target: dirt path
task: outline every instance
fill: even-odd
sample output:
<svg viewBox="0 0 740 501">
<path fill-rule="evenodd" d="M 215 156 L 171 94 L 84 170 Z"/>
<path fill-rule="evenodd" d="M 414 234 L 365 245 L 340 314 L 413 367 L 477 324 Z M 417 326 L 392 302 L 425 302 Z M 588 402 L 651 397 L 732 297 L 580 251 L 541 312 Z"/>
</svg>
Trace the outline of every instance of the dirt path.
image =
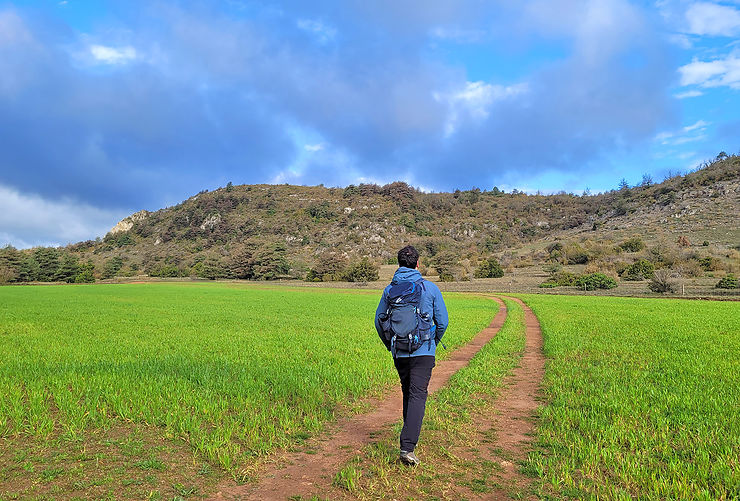
<svg viewBox="0 0 740 501">
<path fill-rule="evenodd" d="M 399 386 L 395 386 L 390 392 L 371 403 L 374 410 L 340 421 L 328 433 L 329 438 L 323 441 L 313 440 L 307 445 L 312 453 L 300 452 L 288 453 L 263 468 L 258 485 L 233 486 L 223 487 L 212 499 L 251 500 L 284 500 L 297 495 L 310 498 L 314 494 L 321 495 L 322 491 L 329 487 L 337 471 L 371 441 L 373 436 L 399 419 L 402 411 L 402 400 Z M 470 360 L 498 331 L 504 323 L 507 313 L 503 300 L 492 298 L 501 305 L 490 325 L 477 334 L 472 341 L 457 350 L 447 359 L 437 363 L 429 385 L 429 392 L 432 393 L 444 386 L 455 372 L 466 365 Z"/>
<path fill-rule="evenodd" d="M 545 360 L 541 327 L 535 315 L 529 307 L 517 298 L 507 298 L 515 301 L 521 305 L 524 310 L 526 329 L 526 340 L 525 349 L 519 365 L 505 378 L 502 391 L 496 402 L 495 406 L 498 412 L 489 419 L 480 422 L 479 431 L 481 437 L 493 436 L 489 447 L 482 451 L 483 459 L 493 460 L 500 465 L 499 479 L 503 489 L 488 494 L 487 499 L 527 499 L 534 498 L 531 488 L 532 479 L 521 474 L 517 465 L 526 459 L 534 430 L 536 409 L 541 405 L 539 401 L 542 395 L 541 386 L 545 371 Z"/>
</svg>

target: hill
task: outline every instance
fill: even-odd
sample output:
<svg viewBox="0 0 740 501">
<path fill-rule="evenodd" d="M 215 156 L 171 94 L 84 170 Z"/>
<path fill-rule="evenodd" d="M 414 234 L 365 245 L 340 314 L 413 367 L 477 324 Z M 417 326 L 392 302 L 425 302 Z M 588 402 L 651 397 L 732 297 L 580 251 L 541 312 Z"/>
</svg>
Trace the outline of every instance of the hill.
<svg viewBox="0 0 740 501">
<path fill-rule="evenodd" d="M 119 222 L 104 238 L 70 245 L 50 258 L 48 249 L 14 252 L 4 248 L 0 263 L 8 282 L 30 278 L 63 279 L 60 273 L 31 277 L 41 262 L 18 269 L 28 255 L 42 260 L 84 262 L 96 278 L 123 275 L 226 277 L 265 279 L 286 277 L 324 279 L 342 278 L 350 265 L 363 262 L 368 266 L 395 262 L 395 251 L 409 242 L 419 248 L 425 266 L 445 277 L 465 280 L 472 276 L 482 259 L 494 257 L 507 269 L 555 262 L 565 265 L 589 264 L 592 270 L 620 274 L 627 265 L 645 257 L 658 266 L 681 267 L 695 274 L 709 270 L 738 273 L 740 233 L 740 157 L 720 155 L 716 160 L 689 174 L 673 176 L 656 185 L 648 179 L 641 185 L 595 195 L 562 193 L 547 195 L 474 189 L 449 193 L 424 193 L 400 181 L 383 186 L 365 184 L 336 188 L 277 185 L 230 185 L 213 191 L 203 191 L 177 205 L 152 212 L 140 211 Z M 640 241 L 630 247 L 629 240 Z"/>
</svg>

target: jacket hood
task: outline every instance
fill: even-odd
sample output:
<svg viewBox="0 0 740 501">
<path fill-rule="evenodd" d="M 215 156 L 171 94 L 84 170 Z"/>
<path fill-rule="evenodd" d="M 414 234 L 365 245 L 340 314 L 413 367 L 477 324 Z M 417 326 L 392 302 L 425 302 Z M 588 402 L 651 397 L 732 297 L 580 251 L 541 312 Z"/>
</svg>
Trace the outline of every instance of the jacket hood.
<svg viewBox="0 0 740 501">
<path fill-rule="evenodd" d="M 394 274 L 391 284 L 396 284 L 400 282 L 415 282 L 422 278 L 421 274 L 418 270 L 404 267 L 399 267 Z"/>
</svg>

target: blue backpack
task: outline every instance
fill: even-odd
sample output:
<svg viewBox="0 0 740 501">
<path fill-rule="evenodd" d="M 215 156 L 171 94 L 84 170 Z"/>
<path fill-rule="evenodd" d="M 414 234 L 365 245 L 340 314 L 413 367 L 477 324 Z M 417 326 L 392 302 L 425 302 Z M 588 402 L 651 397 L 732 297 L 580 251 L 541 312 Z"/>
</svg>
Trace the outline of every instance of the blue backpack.
<svg viewBox="0 0 740 501">
<path fill-rule="evenodd" d="M 385 313 L 379 314 L 379 322 L 384 335 L 384 342 L 395 358 L 397 352 L 413 353 L 427 341 L 431 347 L 432 337 L 432 323 L 428 313 L 422 313 L 419 308 L 421 296 L 424 289 L 423 278 L 415 282 L 400 282 L 391 286 L 388 293 L 387 301 L 388 307 Z"/>
</svg>

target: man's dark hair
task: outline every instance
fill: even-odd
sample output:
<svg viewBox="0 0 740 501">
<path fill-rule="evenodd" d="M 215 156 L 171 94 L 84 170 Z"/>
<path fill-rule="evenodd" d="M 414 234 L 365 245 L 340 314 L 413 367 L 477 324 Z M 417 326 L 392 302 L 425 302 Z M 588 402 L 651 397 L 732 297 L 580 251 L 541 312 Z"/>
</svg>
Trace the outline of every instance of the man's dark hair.
<svg viewBox="0 0 740 501">
<path fill-rule="evenodd" d="M 409 245 L 399 250 L 398 255 L 398 260 L 399 266 L 415 269 L 417 266 L 419 256 L 418 252 L 413 246 Z"/>
</svg>

